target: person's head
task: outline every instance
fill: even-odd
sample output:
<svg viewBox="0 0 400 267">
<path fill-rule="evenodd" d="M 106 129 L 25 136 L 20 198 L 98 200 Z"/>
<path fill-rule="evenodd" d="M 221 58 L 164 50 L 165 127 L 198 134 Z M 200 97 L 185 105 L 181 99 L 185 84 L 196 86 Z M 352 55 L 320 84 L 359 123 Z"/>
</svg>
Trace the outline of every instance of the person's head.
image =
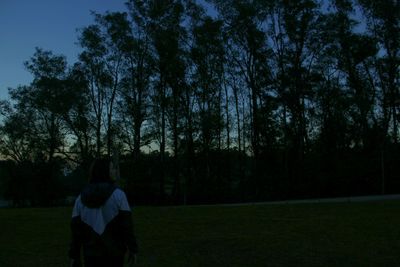
<svg viewBox="0 0 400 267">
<path fill-rule="evenodd" d="M 102 158 L 103 159 L 95 159 L 92 163 L 90 168 L 89 183 L 113 183 L 115 182 L 115 178 L 113 165 L 111 160 Z"/>
</svg>

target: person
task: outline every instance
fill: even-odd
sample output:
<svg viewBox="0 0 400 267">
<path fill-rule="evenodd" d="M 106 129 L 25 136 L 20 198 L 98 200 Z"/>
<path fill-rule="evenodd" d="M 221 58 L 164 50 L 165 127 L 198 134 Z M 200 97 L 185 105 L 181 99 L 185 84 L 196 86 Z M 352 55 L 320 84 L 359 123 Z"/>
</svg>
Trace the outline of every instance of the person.
<svg viewBox="0 0 400 267">
<path fill-rule="evenodd" d="M 115 178 L 113 165 L 111 161 L 107 159 L 97 159 L 91 164 L 89 182 L 76 199 L 72 214 L 71 227 L 71 240 L 69 254 L 71 267 L 77 267 L 82 266 L 81 261 L 81 247 L 83 251 L 84 266 L 88 267 L 95 266 L 97 267 L 102 266 L 122 267 L 124 263 L 124 257 L 128 252 L 128 265 L 131 266 L 136 262 L 136 257 L 138 250 L 137 244 L 133 229 L 131 210 L 124 192 L 115 185 Z"/>
</svg>

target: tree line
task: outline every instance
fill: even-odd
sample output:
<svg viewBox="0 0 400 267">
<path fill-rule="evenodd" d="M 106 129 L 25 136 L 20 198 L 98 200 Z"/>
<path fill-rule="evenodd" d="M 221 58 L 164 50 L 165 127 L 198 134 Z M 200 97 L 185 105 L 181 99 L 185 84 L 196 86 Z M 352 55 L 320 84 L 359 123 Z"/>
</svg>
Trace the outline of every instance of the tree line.
<svg viewBox="0 0 400 267">
<path fill-rule="evenodd" d="M 93 15 L 93 24 L 80 29 L 77 38 L 81 51 L 76 62 L 69 64 L 64 56 L 40 48 L 23 64 L 33 76 L 31 84 L 9 89 L 10 101 L 0 101 L 1 123 L 0 152 L 4 160 L 1 165 L 3 194 L 17 203 L 54 204 L 62 196 L 77 193 L 86 180 L 88 166 L 93 158 L 107 156 L 118 161 L 121 175 L 120 183 L 127 190 L 129 198 L 136 203 L 161 204 L 213 203 L 393 193 L 400 191 L 399 168 L 399 82 L 400 2 L 395 0 L 335 0 L 327 1 L 305 0 L 294 1 L 286 0 L 209 0 L 201 4 L 192 0 L 129 0 L 124 11 Z"/>
</svg>

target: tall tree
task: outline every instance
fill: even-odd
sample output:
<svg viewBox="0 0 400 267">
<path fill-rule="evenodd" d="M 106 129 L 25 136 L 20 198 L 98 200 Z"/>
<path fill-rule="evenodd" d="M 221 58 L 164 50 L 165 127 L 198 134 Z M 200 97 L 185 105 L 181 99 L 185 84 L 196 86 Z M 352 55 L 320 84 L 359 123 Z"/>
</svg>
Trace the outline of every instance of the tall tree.
<svg viewBox="0 0 400 267">
<path fill-rule="evenodd" d="M 310 127 L 309 123 L 310 119 L 309 115 L 311 110 L 313 98 L 313 85 L 312 80 L 314 64 L 321 47 L 317 45 L 314 38 L 319 20 L 320 12 L 317 1 L 306 0 L 304 1 L 275 1 L 273 6 L 270 10 L 270 21 L 269 25 L 270 39 L 273 49 L 275 85 L 277 95 L 281 103 L 281 117 L 283 133 L 283 143 L 285 150 L 285 155 L 283 164 L 285 176 L 291 179 L 291 187 L 295 193 L 300 191 L 300 182 L 303 177 L 304 155 L 310 147 Z"/>
<path fill-rule="evenodd" d="M 64 56 L 53 55 L 52 51 L 45 51 L 41 49 L 37 49 L 34 55 L 29 61 L 25 62 L 25 67 L 33 74 L 34 79 L 30 87 L 23 87 L 11 93 L 18 104 L 30 109 L 37 114 L 37 118 L 34 124 L 37 131 L 37 137 L 42 146 L 42 152 L 46 154 L 43 155 L 48 162 L 52 162 L 58 148 L 63 145 L 63 132 L 61 126 L 62 123 L 60 113 L 62 106 L 58 103 L 63 103 L 64 83 L 66 72 L 66 61 Z"/>
<path fill-rule="evenodd" d="M 390 120 L 392 124 L 392 136 L 394 143 L 398 144 L 398 129 L 399 95 L 400 76 L 399 72 L 400 60 L 400 1 L 375 1 L 361 0 L 356 2 L 358 2 L 366 18 L 369 35 L 377 41 L 379 46 L 378 48 L 381 56 L 375 61 L 375 68 L 379 78 L 376 82 L 379 86 L 382 93 L 382 106 L 384 121 L 383 125 L 384 131 L 388 130 L 388 124 Z"/>
<path fill-rule="evenodd" d="M 196 26 L 193 30 L 194 45 L 191 50 L 191 58 L 195 68 L 192 79 L 197 89 L 196 96 L 200 114 L 201 141 L 203 151 L 206 155 L 212 147 L 217 147 L 217 138 L 220 133 L 221 115 L 221 97 L 223 70 L 224 59 L 221 29 L 221 21 L 214 21 L 210 18 L 206 18 L 201 24 Z"/>
<path fill-rule="evenodd" d="M 49 205 L 58 197 L 57 182 L 63 160 L 60 155 L 66 142 L 66 135 L 61 114 L 67 102 L 63 102 L 66 71 L 66 61 L 64 56 L 54 55 L 51 51 L 47 51 L 37 48 L 33 56 L 25 64 L 26 68 L 32 73 L 34 79 L 29 86 L 22 86 L 9 90 L 13 107 L 8 109 L 1 128 L 2 134 L 1 147 L 3 154 L 17 161 L 18 165 L 11 167 L 12 171 L 9 190 L 14 200 L 29 201 L 31 205 Z M 29 186 L 19 189 L 17 182 L 21 180 Z"/>
<path fill-rule="evenodd" d="M 130 151 L 136 160 L 139 158 L 142 145 L 148 141 L 146 140 L 143 141 L 142 128 L 144 122 L 147 118 L 151 85 L 151 79 L 154 71 L 154 60 L 152 55 L 151 42 L 151 37 L 149 34 L 146 18 L 141 12 L 140 2 L 136 1 L 128 1 L 127 6 L 130 18 L 128 22 L 129 31 L 126 32 L 126 39 L 125 46 L 121 48 L 124 53 L 124 75 L 122 80 L 121 95 L 121 108 L 123 119 L 127 126 L 123 138 L 130 148 Z"/>
<path fill-rule="evenodd" d="M 274 128 L 274 109 L 276 109 L 273 104 L 275 97 L 272 90 L 272 82 L 271 61 L 272 57 L 270 45 L 267 41 L 268 33 L 265 28 L 268 15 L 272 2 L 266 3 L 262 1 L 246 2 L 248 1 L 214 1 L 221 12 L 223 17 L 226 22 L 225 33 L 227 37 L 228 61 L 234 68 L 230 73 L 235 73 L 239 81 L 234 84 L 244 84 L 246 87 L 246 95 L 248 99 L 243 105 L 247 109 L 250 116 L 250 144 L 251 152 L 254 157 L 253 166 L 253 182 L 252 189 L 256 198 L 260 196 L 262 186 L 257 186 L 263 182 L 262 173 L 260 166 L 261 162 L 261 155 L 272 149 L 272 144 L 276 138 L 275 133 L 270 131 Z M 237 100 L 237 90 L 234 86 L 233 91 L 234 96 Z M 245 141 L 245 134 L 241 141 Z M 241 117 L 244 119 L 245 115 Z"/>
<path fill-rule="evenodd" d="M 97 156 L 102 155 L 104 146 L 102 140 L 104 135 L 106 142 L 105 150 L 108 155 L 111 155 L 114 131 L 113 126 L 114 108 L 116 100 L 118 96 L 118 90 L 120 85 L 124 51 L 127 41 L 127 35 L 129 31 L 129 26 L 126 20 L 126 13 L 109 13 L 104 15 L 94 14 L 95 20 L 95 24 L 89 26 L 82 29 L 79 42 L 83 50 L 79 57 L 82 64 L 85 70 L 86 80 L 88 80 L 88 90 L 94 116 L 94 125 L 96 136 L 96 152 Z"/>
<path fill-rule="evenodd" d="M 371 140 L 370 136 L 371 126 L 370 121 L 375 120 L 375 113 L 373 112 L 376 94 L 374 86 L 369 82 L 368 77 L 370 77 L 367 60 L 372 57 L 378 52 L 375 43 L 373 39 L 360 33 L 354 33 L 353 29 L 357 23 L 350 17 L 353 10 L 352 3 L 347 1 L 337 1 L 335 7 L 337 11 L 335 24 L 337 25 L 336 39 L 338 46 L 338 69 L 343 73 L 346 80 L 346 87 L 350 90 L 348 96 L 354 104 L 350 108 L 349 115 L 353 121 L 353 129 L 351 129 L 355 145 L 364 149 L 370 149 Z"/>
<path fill-rule="evenodd" d="M 64 83 L 64 87 L 61 115 L 68 133 L 68 144 L 63 153 L 67 159 L 71 160 L 79 164 L 83 163 L 87 165 L 94 155 L 95 140 L 94 135 L 94 130 L 91 126 L 91 108 L 87 80 L 81 64 L 77 63 L 71 68 Z"/>
<path fill-rule="evenodd" d="M 30 161 L 34 159 L 35 149 L 34 150 L 35 144 L 34 138 L 36 135 L 33 123 L 36 119 L 36 113 L 30 111 L 22 105 L 18 105 L 13 108 L 9 102 L 2 102 L 2 124 L 0 128 L 1 135 L 0 150 L 3 157 L 11 159 L 18 162 Z M 19 91 L 23 90 L 21 87 L 17 89 L 12 89 L 12 93 L 17 90 Z"/>
</svg>

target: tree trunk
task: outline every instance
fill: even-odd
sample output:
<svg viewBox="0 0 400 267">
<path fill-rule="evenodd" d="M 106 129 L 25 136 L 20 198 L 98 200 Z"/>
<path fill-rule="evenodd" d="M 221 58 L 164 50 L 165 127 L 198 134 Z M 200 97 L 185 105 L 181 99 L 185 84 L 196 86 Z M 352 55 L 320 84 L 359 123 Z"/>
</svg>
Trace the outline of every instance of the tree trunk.
<svg viewBox="0 0 400 267">
<path fill-rule="evenodd" d="M 166 102 L 166 85 L 162 77 L 161 78 L 161 131 L 161 135 L 160 154 L 160 158 L 161 170 L 160 174 L 159 195 L 159 201 L 162 202 L 164 201 L 165 189 L 165 160 L 166 138 L 166 106 L 165 108 Z"/>
<path fill-rule="evenodd" d="M 234 96 L 235 102 L 235 107 L 236 115 L 237 125 L 238 143 L 238 150 L 240 153 L 242 148 L 241 145 L 241 129 L 240 114 L 239 105 L 237 88 L 234 84 L 233 89 Z"/>
<path fill-rule="evenodd" d="M 227 144 L 227 149 L 229 152 L 230 148 L 230 122 L 229 105 L 229 97 L 228 90 L 225 79 L 224 77 L 224 81 L 225 97 L 225 106 L 226 122 L 226 126 Z"/>
<path fill-rule="evenodd" d="M 134 137 L 133 152 L 133 156 L 134 160 L 138 160 L 140 157 L 141 138 L 141 128 L 142 120 L 141 116 L 137 115 L 136 114 L 134 121 Z"/>
<path fill-rule="evenodd" d="M 186 104 L 185 108 L 186 122 L 186 139 L 187 144 L 186 151 L 186 163 L 187 172 L 184 178 L 183 183 L 183 203 L 185 206 L 188 202 L 190 196 L 189 194 L 189 190 L 191 186 L 191 182 L 193 181 L 194 171 L 195 151 L 194 151 L 193 128 L 193 119 L 191 113 L 190 101 L 191 99 L 188 90 L 186 90 Z"/>
<path fill-rule="evenodd" d="M 178 99 L 177 90 L 175 87 L 173 90 L 173 117 L 172 121 L 173 139 L 173 144 L 174 160 L 173 164 L 174 166 L 173 170 L 174 178 L 173 195 L 176 202 L 177 202 L 181 193 L 180 182 L 180 174 L 178 160 L 178 140 L 179 136 L 178 129 Z"/>
</svg>

